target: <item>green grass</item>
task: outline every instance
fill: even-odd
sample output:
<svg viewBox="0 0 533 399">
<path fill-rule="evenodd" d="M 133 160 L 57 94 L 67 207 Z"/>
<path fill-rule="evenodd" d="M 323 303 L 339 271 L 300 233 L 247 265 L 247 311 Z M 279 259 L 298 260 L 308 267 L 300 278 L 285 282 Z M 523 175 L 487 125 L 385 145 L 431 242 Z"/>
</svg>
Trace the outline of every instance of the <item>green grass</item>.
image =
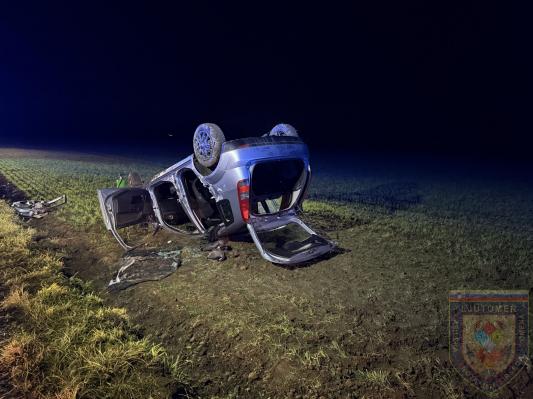
<svg viewBox="0 0 533 399">
<path fill-rule="evenodd" d="M 36 158 L 13 158 L 5 157 L 0 159 L 0 172 L 32 199 L 51 199 L 63 194 L 67 195 L 69 204 L 58 212 L 58 216 L 77 228 L 84 229 L 99 224 L 101 219 L 96 192 L 98 188 L 114 187 L 117 176 L 121 173 L 126 175 L 130 171 L 138 171 L 143 179 L 148 179 L 156 173 L 161 170 L 160 166 L 139 162 L 126 163 L 122 162 L 79 161 L 62 159 Z"/>
<path fill-rule="evenodd" d="M 204 357 L 203 348 L 224 339 L 232 344 L 228 350 L 209 349 L 210 364 L 247 364 L 243 379 L 236 378 L 229 384 L 211 368 L 206 378 L 213 380 L 229 396 L 246 388 L 254 389 L 246 376 L 254 373 L 262 377 L 273 375 L 277 380 L 266 380 L 261 393 L 275 384 L 274 397 L 284 397 L 292 387 L 307 386 L 302 395 L 347 396 L 354 392 L 363 397 L 390 397 L 393 391 L 412 396 L 431 393 L 432 397 L 459 398 L 475 396 L 456 372 L 442 360 L 446 353 L 448 312 L 447 294 L 450 289 L 528 289 L 533 287 L 533 187 L 517 181 L 481 181 L 474 179 L 441 177 L 433 179 L 417 176 L 408 179 L 385 175 L 340 175 L 317 171 L 314 175 L 308 201 L 304 203 L 305 217 L 313 226 L 327 232 L 347 252 L 305 268 L 292 270 L 274 267 L 262 261 L 252 245 L 234 243 L 241 256 L 222 263 L 208 263 L 194 244 L 183 249 L 183 264 L 178 274 L 160 282 L 138 286 L 127 303 L 135 306 L 136 293 L 142 298 L 136 316 L 149 322 L 155 333 L 169 333 L 179 324 L 185 333 L 176 335 L 168 342 L 183 352 L 193 372 Z M 97 226 L 99 238 L 103 230 L 95 189 L 112 186 L 117 173 L 137 169 L 145 179 L 162 169 L 157 165 L 131 162 L 74 161 L 41 157 L 7 157 L 0 159 L 0 171 L 31 196 L 53 197 L 66 192 L 71 202 L 57 215 L 79 230 Z M 41 268 L 28 270 L 24 277 L 13 277 L 13 284 L 33 284 L 37 280 L 52 284 L 57 281 Z M 40 294 L 29 292 L 34 301 L 63 297 L 55 289 Z M 14 302 L 24 301 L 25 291 L 15 291 Z M 354 384 L 347 388 L 336 384 L 345 379 Z M 14 244 L 20 250 L 19 259 L 25 259 L 29 254 Z M 157 304 L 159 311 L 147 308 L 144 303 Z M 61 313 L 60 300 L 53 303 Z M 118 336 L 110 330 L 110 340 Z"/>
<path fill-rule="evenodd" d="M 452 220 L 533 233 L 533 209 L 531 202 L 533 187 L 525 183 L 510 181 L 487 182 L 477 179 L 442 177 L 434 179 L 412 175 L 413 180 L 384 173 L 370 175 L 354 175 L 319 170 L 314 176 L 304 208 L 310 215 L 329 216 L 334 227 L 343 227 L 366 223 L 380 216 L 407 209 L 409 214 L 422 214 L 437 219 Z M 62 159 L 61 153 L 51 156 L 44 152 L 23 151 L 3 152 L 0 161 L 0 172 L 33 199 L 51 198 L 64 194 L 68 195 L 69 204 L 58 212 L 59 217 L 77 228 L 84 229 L 102 224 L 96 193 L 99 188 L 113 187 L 119 173 L 126 174 L 130 171 L 137 171 L 145 181 L 163 169 L 166 165 L 124 159 L 116 160 L 111 157 L 94 159 L 87 156 L 82 160 Z M 403 202 L 396 204 L 393 199 L 409 201 L 405 207 Z M 419 198 L 418 203 L 408 204 L 414 198 Z"/>
<path fill-rule="evenodd" d="M 7 313 L 16 323 L 10 326 L 10 339 L 0 345 L 0 371 L 8 376 L 13 397 L 57 398 L 167 398 L 183 381 L 181 363 L 167 355 L 163 348 L 139 336 L 131 325 L 124 309 L 105 306 L 101 298 L 92 292 L 88 284 L 76 279 L 67 279 L 61 273 L 62 264 L 60 258 L 53 253 L 31 249 L 30 244 L 34 230 L 22 227 L 15 219 L 11 209 L 4 202 L 0 202 L 0 279 L 9 292 L 1 303 L 2 312 Z"/>
</svg>

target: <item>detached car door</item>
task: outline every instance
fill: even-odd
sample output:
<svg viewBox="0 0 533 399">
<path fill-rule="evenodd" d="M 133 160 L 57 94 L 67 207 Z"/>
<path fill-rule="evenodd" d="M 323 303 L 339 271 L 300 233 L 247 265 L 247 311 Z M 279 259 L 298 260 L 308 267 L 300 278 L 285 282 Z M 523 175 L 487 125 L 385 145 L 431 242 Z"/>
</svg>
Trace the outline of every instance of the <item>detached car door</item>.
<svg viewBox="0 0 533 399">
<path fill-rule="evenodd" d="M 329 252 L 334 248 L 334 244 L 320 236 L 298 218 L 294 210 L 290 210 L 279 214 L 259 216 L 257 215 L 251 215 L 247 227 L 253 239 L 263 258 L 274 263 L 283 264 L 295 264 L 309 261 L 317 257 Z"/>
<path fill-rule="evenodd" d="M 122 247 L 128 251 L 135 247 L 127 244 L 119 234 L 117 230 L 127 227 L 150 221 L 155 219 L 151 198 L 149 193 L 146 189 L 140 188 L 121 188 L 117 189 L 103 189 L 97 190 L 102 215 L 107 228 L 114 236 Z"/>
</svg>

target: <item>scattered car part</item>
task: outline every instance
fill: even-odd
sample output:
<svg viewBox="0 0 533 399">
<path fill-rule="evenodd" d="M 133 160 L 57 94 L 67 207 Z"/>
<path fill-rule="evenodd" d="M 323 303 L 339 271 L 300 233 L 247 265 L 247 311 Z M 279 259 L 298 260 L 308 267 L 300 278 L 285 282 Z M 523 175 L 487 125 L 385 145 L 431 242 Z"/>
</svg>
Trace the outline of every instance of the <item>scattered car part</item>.
<svg viewBox="0 0 533 399">
<path fill-rule="evenodd" d="M 220 239 L 214 242 L 210 242 L 200 248 L 202 251 L 209 252 L 206 258 L 213 260 L 223 261 L 227 259 L 226 252 L 231 250 L 231 248 L 228 244 L 226 240 Z"/>
<path fill-rule="evenodd" d="M 213 260 L 222 261 L 226 260 L 226 255 L 224 251 L 220 249 L 215 249 L 209 253 L 207 257 L 208 259 Z"/>
<path fill-rule="evenodd" d="M 39 219 L 44 217 L 51 211 L 57 208 L 62 205 L 66 204 L 67 200 L 66 195 L 63 195 L 49 201 L 40 200 L 36 201 L 37 200 L 18 201 L 13 203 L 12 206 L 14 208 L 18 215 L 24 218 L 35 218 Z"/>
<path fill-rule="evenodd" d="M 204 251 L 211 251 L 217 249 L 221 249 L 226 250 L 228 247 L 225 241 L 223 240 L 218 240 L 214 242 L 211 242 L 201 247 L 201 250 Z"/>
<path fill-rule="evenodd" d="M 167 230 L 179 233 L 202 235 L 217 235 L 212 240 L 240 233 L 247 230 L 264 259 L 281 264 L 290 264 L 306 262 L 334 249 L 334 244 L 316 233 L 298 217 L 311 177 L 308 148 L 300 137 L 292 135 L 270 135 L 221 142 L 220 156 L 213 170 L 202 170 L 194 141 L 195 153 L 159 173 L 141 187 L 98 189 L 98 197 L 105 224 L 123 248 L 129 250 L 135 248 L 124 242 L 119 233 L 120 229 L 154 220 Z M 217 126 L 212 124 L 202 124 L 195 133 L 202 131 L 201 126 Z M 213 154 L 211 149 L 204 154 Z"/>
<path fill-rule="evenodd" d="M 115 276 L 108 284 L 108 290 L 122 290 L 133 285 L 143 282 L 160 280 L 175 272 L 180 264 L 180 251 L 153 252 L 142 256 L 128 256 L 121 258 L 119 264 L 120 268 Z"/>
</svg>

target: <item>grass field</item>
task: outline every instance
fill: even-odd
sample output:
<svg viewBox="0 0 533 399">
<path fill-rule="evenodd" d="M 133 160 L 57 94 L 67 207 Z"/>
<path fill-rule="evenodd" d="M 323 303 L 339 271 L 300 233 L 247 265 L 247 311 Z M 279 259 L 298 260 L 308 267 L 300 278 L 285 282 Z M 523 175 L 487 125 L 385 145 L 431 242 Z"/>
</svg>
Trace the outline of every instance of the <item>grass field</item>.
<svg viewBox="0 0 533 399">
<path fill-rule="evenodd" d="M 0 359 L 0 372 L 9 381 L 4 388 L 3 397 L 60 398 L 112 398 L 169 397 L 180 385 L 180 361 L 168 356 L 161 346 L 140 338 L 129 322 L 125 309 L 105 306 L 101 298 L 92 291 L 89 285 L 78 279 L 67 279 L 62 273 L 62 260 L 56 253 L 31 247 L 36 230 L 21 227 L 9 206 L 3 200 L 0 204 L 0 275 L 3 290 L 9 291 L 0 304 L 2 311 L 9 319 L 10 338 L 1 344 Z"/>
<path fill-rule="evenodd" d="M 70 201 L 70 205 L 59 213 L 59 217 L 78 228 L 82 228 L 99 224 L 101 220 L 99 213 L 98 203 L 95 193 L 97 188 L 108 187 L 113 187 L 115 180 L 120 173 L 126 174 L 132 169 L 138 170 L 144 178 L 149 178 L 161 169 L 157 165 L 134 162 L 116 161 L 109 158 L 104 162 L 97 160 L 88 161 L 84 160 L 29 157 L 18 157 L 19 152 L 7 152 L 12 155 L 7 157 L 5 151 L 0 159 L 0 169 L 5 177 L 14 183 L 31 198 L 44 198 L 49 199 L 65 193 Z"/>
<path fill-rule="evenodd" d="M 485 397 L 467 384 L 451 367 L 448 360 L 448 291 L 454 289 L 530 289 L 533 285 L 533 187 L 520 179 L 492 180 L 455 175 L 425 175 L 402 172 L 379 173 L 326 166 L 314 168 L 313 185 L 305 209 L 305 219 L 338 243 L 341 250 L 334 256 L 303 268 L 280 268 L 262 260 L 251 242 L 234 242 L 232 254 L 226 262 L 209 262 L 198 248 L 198 241 L 162 234 L 156 242 L 181 249 L 182 265 L 175 274 L 161 281 L 141 284 L 116 294 L 101 293 L 109 305 L 123 307 L 148 338 L 163 345 L 170 354 L 185 359 L 184 368 L 196 394 L 203 397 L 295 397 L 306 398 L 335 397 L 398 398 L 402 397 L 441 398 Z M 103 228 L 94 190 L 112 185 L 118 173 L 134 169 L 146 178 L 160 170 L 161 165 L 112 158 L 0 149 L 0 172 L 30 196 L 51 197 L 66 193 L 71 201 L 65 209 L 33 226 L 48 234 L 44 242 L 68 255 L 68 266 L 83 280 L 90 280 L 96 289 L 104 288 L 115 270 L 121 252 Z M 514 388 L 503 388 L 499 397 L 526 397 L 532 393 L 527 377 L 517 379 Z"/>
</svg>

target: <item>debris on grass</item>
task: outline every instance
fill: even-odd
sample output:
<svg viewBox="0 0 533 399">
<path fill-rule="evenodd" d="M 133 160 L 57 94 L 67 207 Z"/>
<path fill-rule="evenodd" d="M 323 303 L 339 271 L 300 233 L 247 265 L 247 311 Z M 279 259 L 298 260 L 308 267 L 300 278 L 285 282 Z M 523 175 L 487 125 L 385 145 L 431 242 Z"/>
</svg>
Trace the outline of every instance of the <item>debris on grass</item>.
<svg viewBox="0 0 533 399">
<path fill-rule="evenodd" d="M 208 253 L 208 259 L 213 260 L 222 261 L 226 260 L 226 256 L 224 251 L 219 249 L 216 249 Z"/>
<path fill-rule="evenodd" d="M 209 252 L 207 258 L 211 260 L 223 261 L 227 259 L 226 253 L 232 249 L 225 240 L 220 239 L 214 242 L 209 243 L 201 247 L 201 251 Z"/>
<path fill-rule="evenodd" d="M 126 256 L 122 258 L 119 263 L 120 268 L 115 276 L 108 284 L 108 289 L 114 291 L 119 290 L 123 290 L 133 285 L 148 281 L 157 281 L 169 276 L 176 271 L 181 262 L 179 249 L 172 251 L 165 251 L 153 252 L 140 256 Z"/>
<path fill-rule="evenodd" d="M 50 212 L 67 203 L 67 199 L 66 194 L 49 201 L 39 200 L 15 201 L 12 206 L 20 217 L 24 218 L 35 218 L 39 219 L 44 217 Z"/>
</svg>

